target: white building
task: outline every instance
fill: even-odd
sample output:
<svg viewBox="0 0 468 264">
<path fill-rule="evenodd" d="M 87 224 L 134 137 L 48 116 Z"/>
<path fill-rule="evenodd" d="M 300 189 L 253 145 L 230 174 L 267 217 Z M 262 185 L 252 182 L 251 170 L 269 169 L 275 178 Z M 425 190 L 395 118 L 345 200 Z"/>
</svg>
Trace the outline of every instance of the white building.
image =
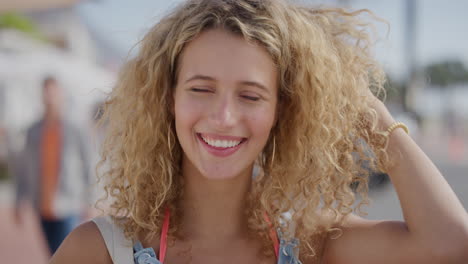
<svg viewBox="0 0 468 264">
<path fill-rule="evenodd" d="M 14 152 L 21 149 L 24 133 L 27 127 L 41 117 L 43 111 L 41 101 L 41 84 L 45 76 L 51 75 L 57 78 L 67 95 L 67 99 L 65 113 L 70 119 L 81 124 L 85 127 L 91 118 L 91 107 L 98 101 L 102 100 L 106 92 L 110 91 L 114 83 L 116 73 L 99 65 L 97 61 L 95 43 L 86 25 L 76 13 L 72 3 L 78 1 L 60 1 L 65 2 L 65 6 L 35 10 L 29 10 L 21 14 L 32 21 L 46 41 L 37 38 L 26 33 L 11 29 L 0 29 L 0 128 L 6 129 L 8 133 L 8 143 Z M 19 0 L 20 3 L 27 0 Z M 56 0 L 51 2 L 61 2 Z"/>
</svg>

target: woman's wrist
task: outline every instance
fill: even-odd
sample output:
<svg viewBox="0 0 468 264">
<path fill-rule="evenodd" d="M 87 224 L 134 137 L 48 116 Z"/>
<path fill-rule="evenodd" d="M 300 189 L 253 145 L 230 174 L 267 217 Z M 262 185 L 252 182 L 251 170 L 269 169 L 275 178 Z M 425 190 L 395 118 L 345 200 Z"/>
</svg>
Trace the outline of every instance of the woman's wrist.
<svg viewBox="0 0 468 264">
<path fill-rule="evenodd" d="M 376 99 L 376 102 L 373 103 L 374 110 L 377 112 L 378 118 L 378 129 L 381 131 L 386 131 L 390 126 L 396 122 L 392 115 L 390 113 L 387 108 L 382 101 Z"/>
</svg>

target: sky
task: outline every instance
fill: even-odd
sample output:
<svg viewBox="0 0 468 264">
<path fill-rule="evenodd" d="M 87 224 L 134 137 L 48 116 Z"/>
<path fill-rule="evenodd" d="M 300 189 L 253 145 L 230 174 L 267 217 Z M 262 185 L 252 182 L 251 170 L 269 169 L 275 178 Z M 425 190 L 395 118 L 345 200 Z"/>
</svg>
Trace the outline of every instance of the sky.
<svg viewBox="0 0 468 264">
<path fill-rule="evenodd" d="M 462 0 L 416 0 L 417 4 L 416 35 L 416 65 L 424 65 L 446 59 L 458 59 L 468 66 L 468 1 Z M 143 36 L 145 32 L 161 18 L 169 10 L 177 5 L 182 0 L 96 0 L 94 1 L 84 1 L 77 7 L 79 13 L 95 31 L 104 36 L 108 42 L 115 46 L 117 50 L 123 54 L 127 54 Z M 353 9 L 367 8 L 389 23 L 390 29 L 387 34 L 387 25 L 380 23 L 376 24 L 379 40 L 376 44 L 374 54 L 390 75 L 397 79 L 401 79 L 405 77 L 408 70 L 404 52 L 404 22 L 405 0 L 348 0 L 349 6 Z M 335 4 L 336 0 L 321 1 L 315 0 L 301 0 L 313 4 Z"/>
</svg>

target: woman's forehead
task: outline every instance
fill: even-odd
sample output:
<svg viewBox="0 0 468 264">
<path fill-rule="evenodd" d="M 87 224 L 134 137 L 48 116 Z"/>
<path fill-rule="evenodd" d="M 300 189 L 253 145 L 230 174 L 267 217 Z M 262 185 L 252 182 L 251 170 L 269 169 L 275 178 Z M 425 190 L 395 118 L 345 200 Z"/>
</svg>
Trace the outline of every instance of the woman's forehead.
<svg viewBox="0 0 468 264">
<path fill-rule="evenodd" d="M 276 67 L 270 55 L 265 48 L 255 43 L 246 41 L 242 36 L 234 34 L 222 29 L 213 29 L 203 32 L 188 44 L 184 49 L 180 57 L 179 68 L 179 80 L 183 82 L 195 75 L 200 75 L 209 76 L 216 80 L 237 81 L 241 80 L 262 82 L 269 86 L 276 86 L 277 72 Z"/>
</svg>

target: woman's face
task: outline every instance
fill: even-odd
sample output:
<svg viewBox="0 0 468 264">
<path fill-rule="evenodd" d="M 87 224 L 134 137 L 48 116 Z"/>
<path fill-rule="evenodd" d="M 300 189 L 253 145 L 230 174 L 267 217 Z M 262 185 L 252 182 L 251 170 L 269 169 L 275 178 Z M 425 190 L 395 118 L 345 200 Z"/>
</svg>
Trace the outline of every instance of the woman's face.
<svg viewBox="0 0 468 264">
<path fill-rule="evenodd" d="M 174 111 L 177 137 L 184 152 L 184 165 L 196 170 L 205 177 L 211 179 L 228 179 L 244 173 L 250 174 L 254 162 L 265 145 L 275 121 L 277 101 L 277 74 L 275 65 L 267 51 L 263 47 L 247 42 L 241 37 L 220 29 L 213 29 L 202 33 L 185 47 L 180 57 L 177 84 L 174 95 Z"/>
</svg>

